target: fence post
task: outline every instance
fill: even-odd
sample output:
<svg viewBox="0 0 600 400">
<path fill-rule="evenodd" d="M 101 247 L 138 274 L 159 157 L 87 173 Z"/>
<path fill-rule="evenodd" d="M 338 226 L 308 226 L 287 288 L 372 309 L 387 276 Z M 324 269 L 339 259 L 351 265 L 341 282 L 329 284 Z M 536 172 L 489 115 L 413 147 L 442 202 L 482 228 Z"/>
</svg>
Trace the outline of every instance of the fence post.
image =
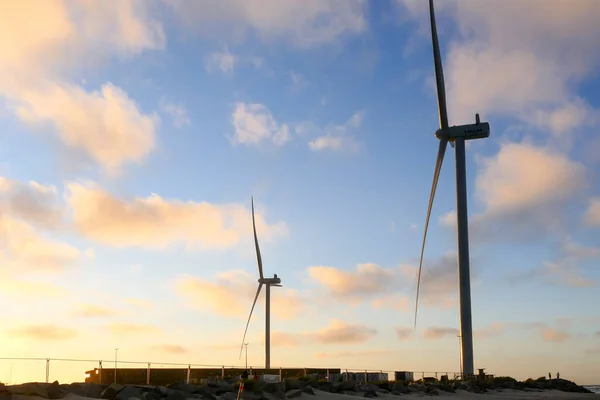
<svg viewBox="0 0 600 400">
<path fill-rule="evenodd" d="M 188 365 L 187 375 L 186 379 L 186 383 L 190 384 L 191 374 L 191 365 Z"/>
<path fill-rule="evenodd" d="M 225 368 L 223 365 L 222 368 L 221 379 L 225 379 Z"/>
<path fill-rule="evenodd" d="M 328 382 L 330 382 L 330 376 L 329 369 L 327 369 L 326 372 L 326 377 Z"/>
<path fill-rule="evenodd" d="M 151 368 L 151 364 L 149 361 L 147 365 L 146 381 L 146 385 L 150 385 Z"/>
<path fill-rule="evenodd" d="M 438 379 L 438 374 L 439 373 L 435 372 L 435 377 L 437 381 Z"/>
<path fill-rule="evenodd" d="M 307 376 L 307 370 L 308 369 L 304 368 L 304 376 Z"/>
<path fill-rule="evenodd" d="M 368 374 L 366 369 L 365 371 L 364 376 L 365 382 L 363 383 L 367 384 L 368 380 Z"/>
<path fill-rule="evenodd" d="M 281 382 L 283 380 L 282 377 L 282 367 L 280 367 L 279 370 L 279 381 Z"/>
<path fill-rule="evenodd" d="M 50 365 L 50 360 L 48 357 L 46 360 L 46 383 L 49 383 Z"/>
<path fill-rule="evenodd" d="M 102 362 L 100 359 L 99 364 L 99 384 L 102 384 Z"/>
</svg>

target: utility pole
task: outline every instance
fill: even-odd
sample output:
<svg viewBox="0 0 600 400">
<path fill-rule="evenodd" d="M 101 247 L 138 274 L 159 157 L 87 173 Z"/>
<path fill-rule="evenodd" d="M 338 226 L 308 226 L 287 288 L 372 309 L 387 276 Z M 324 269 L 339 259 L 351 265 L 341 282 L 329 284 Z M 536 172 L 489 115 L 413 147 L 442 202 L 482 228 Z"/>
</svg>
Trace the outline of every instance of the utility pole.
<svg viewBox="0 0 600 400">
<path fill-rule="evenodd" d="M 114 382 L 116 385 L 117 381 L 117 362 L 118 348 L 115 348 L 115 358 L 114 375 Z"/>
</svg>

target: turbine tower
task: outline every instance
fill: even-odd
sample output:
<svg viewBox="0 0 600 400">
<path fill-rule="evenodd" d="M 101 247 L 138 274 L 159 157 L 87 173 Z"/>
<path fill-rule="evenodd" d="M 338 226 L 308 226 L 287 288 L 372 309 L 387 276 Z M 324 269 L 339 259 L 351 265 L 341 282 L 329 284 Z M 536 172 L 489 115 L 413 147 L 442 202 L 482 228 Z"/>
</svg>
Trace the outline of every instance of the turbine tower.
<svg viewBox="0 0 600 400">
<path fill-rule="evenodd" d="M 446 148 L 449 142 L 455 149 L 456 171 L 457 211 L 459 296 L 460 303 L 461 349 L 463 364 L 463 374 L 473 375 L 474 373 L 472 322 L 471 307 L 469 249 L 468 236 L 467 192 L 466 181 L 465 141 L 489 137 L 490 129 L 488 122 L 480 122 L 478 113 L 474 124 L 449 127 L 442 64 L 436 27 L 433 0 L 429 0 L 429 6 L 434 64 L 436 79 L 440 128 L 434 134 L 439 140 L 439 145 L 432 186 L 429 199 L 419 264 L 415 311 L 415 329 L 416 325 L 421 274 L 426 237 L 434 198 Z"/>
<path fill-rule="evenodd" d="M 252 210 L 252 218 L 254 238 L 259 273 L 258 286 L 256 294 L 253 302 L 245 329 L 240 352 L 240 359 L 241 357 L 244 343 L 250 320 L 263 284 L 266 288 L 265 297 L 265 309 L 266 313 L 265 328 L 265 369 L 270 369 L 270 286 L 281 287 L 281 279 L 274 274 L 273 278 L 265 278 L 263 275 L 262 260 L 256 232 L 254 213 L 253 198 L 251 198 Z"/>
</svg>

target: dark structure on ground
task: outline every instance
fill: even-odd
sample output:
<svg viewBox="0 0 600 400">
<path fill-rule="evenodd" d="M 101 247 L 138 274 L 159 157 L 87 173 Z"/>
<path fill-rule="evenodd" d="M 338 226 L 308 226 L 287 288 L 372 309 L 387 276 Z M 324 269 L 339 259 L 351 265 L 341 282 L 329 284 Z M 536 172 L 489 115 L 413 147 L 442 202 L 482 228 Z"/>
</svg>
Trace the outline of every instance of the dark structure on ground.
<svg viewBox="0 0 600 400">
<path fill-rule="evenodd" d="M 200 383 L 204 380 L 219 380 L 240 377 L 245 370 L 241 368 L 116 368 L 117 383 L 121 384 L 140 385 L 150 384 L 155 385 L 167 385 L 176 382 L 181 382 Z M 281 378 L 295 378 L 307 375 L 312 376 L 316 378 L 323 379 L 329 375 L 340 374 L 340 368 L 291 368 L 273 369 L 267 370 L 259 368 L 253 368 L 249 370 L 250 376 L 267 374 L 279 376 L 281 373 Z M 95 368 L 86 372 L 85 383 L 110 384 L 115 382 L 115 368 Z"/>
</svg>

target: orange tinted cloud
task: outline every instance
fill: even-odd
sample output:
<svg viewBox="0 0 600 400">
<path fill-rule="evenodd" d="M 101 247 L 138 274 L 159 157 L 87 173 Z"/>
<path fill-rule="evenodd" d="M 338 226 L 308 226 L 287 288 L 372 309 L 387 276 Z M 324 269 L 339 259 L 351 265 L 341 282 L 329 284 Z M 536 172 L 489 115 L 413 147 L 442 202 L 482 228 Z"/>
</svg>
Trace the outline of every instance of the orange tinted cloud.
<svg viewBox="0 0 600 400">
<path fill-rule="evenodd" d="M 30 339 L 42 341 L 57 341 L 71 339 L 77 335 L 77 330 L 47 324 L 45 325 L 31 325 L 7 330 L 10 335 Z"/>
<path fill-rule="evenodd" d="M 92 183 L 86 185 L 72 183 L 67 186 L 67 201 L 73 212 L 73 219 L 76 230 L 86 238 L 102 243 L 117 247 L 133 246 L 147 248 L 161 248 L 184 243 L 188 248 L 213 249 L 225 249 L 235 246 L 244 238 L 251 238 L 252 231 L 251 216 L 248 207 L 240 204 L 218 205 L 202 202 L 168 200 L 156 195 L 126 199 L 116 197 Z M 287 235 L 287 225 L 282 222 L 271 225 L 267 224 L 261 214 L 257 212 L 256 217 L 257 231 L 261 240 L 267 242 L 277 237 Z"/>
<path fill-rule="evenodd" d="M 443 327 L 432 327 L 424 330 L 424 337 L 427 339 L 440 339 L 445 337 L 452 336 L 457 337 L 455 336 L 459 334 L 459 330 L 455 328 Z"/>
</svg>

